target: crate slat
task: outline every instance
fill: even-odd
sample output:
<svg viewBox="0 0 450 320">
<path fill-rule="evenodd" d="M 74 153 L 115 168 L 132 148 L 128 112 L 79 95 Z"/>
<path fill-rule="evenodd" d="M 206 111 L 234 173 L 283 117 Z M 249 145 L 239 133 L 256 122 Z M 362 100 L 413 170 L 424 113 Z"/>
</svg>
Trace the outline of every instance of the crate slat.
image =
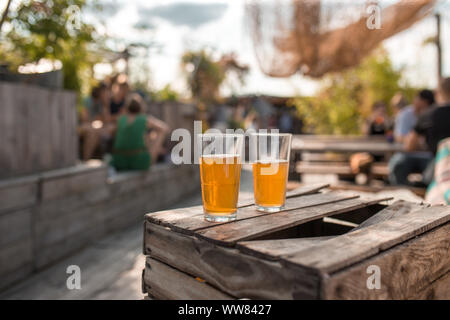
<svg viewBox="0 0 450 320">
<path fill-rule="evenodd" d="M 185 221 L 190 221 L 189 219 L 194 219 L 194 223 L 199 221 L 203 221 L 203 206 L 196 206 L 189 208 L 182 208 L 171 210 L 167 210 L 149 214 L 146 215 L 146 219 L 151 222 L 165 226 L 172 226 L 176 223 L 182 220 Z M 329 186 L 328 184 L 314 184 L 297 188 L 287 193 L 286 197 L 291 198 L 300 196 L 304 195 L 308 195 L 316 193 L 325 188 Z M 238 202 L 238 208 L 242 208 L 250 206 L 254 204 L 254 199 L 253 198 L 249 199 L 244 199 Z"/>
<path fill-rule="evenodd" d="M 449 253 L 450 243 L 450 222 L 444 226 L 428 232 L 422 236 L 395 247 L 372 258 L 366 260 L 325 279 L 323 298 L 328 299 L 409 299 L 414 297 L 436 279 L 449 272 L 450 268 L 450 257 Z M 381 283 L 380 289 L 368 290 L 366 284 L 368 276 L 367 269 L 370 265 L 380 267 Z M 447 283 L 450 287 L 450 278 Z"/>
<path fill-rule="evenodd" d="M 413 211 L 370 226 L 366 228 L 360 229 L 334 238 L 323 242 L 314 247 L 314 250 L 301 250 L 294 254 L 286 258 L 289 262 L 321 270 L 323 272 L 334 272 L 351 264 L 378 253 L 404 241 L 408 240 L 440 225 L 444 224 L 450 220 L 450 207 L 446 206 L 436 206 L 417 211 Z"/>
<path fill-rule="evenodd" d="M 272 215 L 272 213 L 262 213 L 256 210 L 255 205 L 238 209 L 236 220 L 231 223 L 225 222 L 212 223 L 204 220 L 203 214 L 192 217 L 179 220 L 170 225 L 171 228 L 180 232 L 190 234 L 196 233 L 203 236 L 202 230 L 205 229 L 211 230 L 212 233 L 214 228 L 220 228 L 227 229 L 224 225 L 231 225 L 235 226 L 239 222 L 254 218 L 260 219 L 260 218 Z M 326 204 L 357 198 L 357 196 L 351 195 L 342 195 L 335 193 L 331 193 L 327 194 L 315 194 L 292 198 L 286 200 L 285 208 L 279 213 Z M 213 237 L 210 237 L 216 240 L 220 240 Z"/>
<path fill-rule="evenodd" d="M 266 240 L 246 241 L 237 243 L 237 247 L 241 252 L 246 253 L 253 255 L 262 257 L 269 260 L 279 260 L 281 256 L 285 256 L 297 252 L 301 248 L 309 248 L 314 246 L 321 242 L 329 239 L 334 236 L 324 236 L 322 237 L 300 238 L 288 239 Z"/>
<path fill-rule="evenodd" d="M 235 298 L 213 287 L 205 282 L 188 275 L 163 263 L 149 257 L 146 257 L 146 267 L 143 280 L 147 291 L 150 295 L 158 299 L 189 300 L 231 300 Z"/>
<path fill-rule="evenodd" d="M 214 287 L 237 298 L 263 299 L 318 299 L 319 276 L 313 272 L 294 266 L 285 266 L 278 262 L 263 260 L 253 256 L 240 253 L 239 250 L 217 246 L 210 242 L 188 235 L 175 232 L 162 226 L 146 222 L 146 230 L 145 239 L 146 255 L 184 272 L 192 276 L 204 279 Z"/>
<path fill-rule="evenodd" d="M 317 202 L 314 206 L 310 205 L 294 210 L 256 216 L 258 218 L 238 221 L 197 231 L 197 235 L 208 240 L 219 243 L 222 245 L 232 245 L 236 242 L 249 240 L 281 230 L 297 226 L 313 220 L 338 214 L 344 212 L 350 211 L 376 204 L 386 200 L 386 198 L 382 198 L 368 201 L 359 200 L 351 196 L 337 196 L 330 194 L 324 194 L 322 198 L 323 202 Z M 296 198 L 296 205 L 301 206 L 302 198 Z M 323 200 L 327 195 L 327 201 Z"/>
</svg>

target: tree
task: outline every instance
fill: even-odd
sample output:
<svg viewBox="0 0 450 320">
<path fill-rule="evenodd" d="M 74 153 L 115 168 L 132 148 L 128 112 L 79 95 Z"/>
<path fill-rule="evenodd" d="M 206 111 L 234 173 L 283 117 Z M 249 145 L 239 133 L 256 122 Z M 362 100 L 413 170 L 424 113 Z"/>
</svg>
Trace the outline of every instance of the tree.
<svg viewBox="0 0 450 320">
<path fill-rule="evenodd" d="M 311 131 L 317 134 L 360 134 L 363 122 L 369 116 L 373 104 L 377 101 L 384 101 L 388 106 L 392 97 L 398 92 L 403 92 L 410 100 L 415 93 L 415 89 L 408 85 L 403 83 L 402 70 L 395 69 L 385 50 L 381 49 L 374 54 L 368 57 L 357 67 L 341 73 L 332 74 L 325 78 L 323 87 L 315 97 L 301 97 L 291 100 L 292 105 L 296 106 L 300 116 L 304 119 L 305 126 Z"/>
<path fill-rule="evenodd" d="M 23 64 L 37 62 L 44 58 L 53 61 L 60 61 L 62 65 L 64 78 L 64 88 L 74 90 L 78 92 L 82 91 L 83 87 L 89 88 L 92 77 L 92 66 L 100 60 L 100 56 L 94 53 L 102 44 L 103 39 L 97 34 L 94 26 L 81 20 L 81 11 L 88 5 L 86 0 L 41 0 L 39 1 L 21 1 L 16 10 L 8 12 L 4 20 L 11 26 L 7 32 L 2 35 L 2 40 L 0 44 L 0 61 L 6 62 L 12 71 L 17 71 L 18 67 Z M 92 0 L 90 4 L 97 5 Z"/>
<path fill-rule="evenodd" d="M 243 83 L 244 77 L 248 71 L 248 67 L 238 63 L 234 54 L 228 54 L 224 55 L 218 60 L 214 60 L 211 55 L 204 50 L 199 51 L 190 51 L 185 53 L 182 58 L 182 65 L 187 75 L 187 81 L 193 98 L 197 100 L 201 103 L 209 104 L 220 100 L 220 88 L 227 76 L 233 73 L 237 76 L 240 82 Z"/>
</svg>

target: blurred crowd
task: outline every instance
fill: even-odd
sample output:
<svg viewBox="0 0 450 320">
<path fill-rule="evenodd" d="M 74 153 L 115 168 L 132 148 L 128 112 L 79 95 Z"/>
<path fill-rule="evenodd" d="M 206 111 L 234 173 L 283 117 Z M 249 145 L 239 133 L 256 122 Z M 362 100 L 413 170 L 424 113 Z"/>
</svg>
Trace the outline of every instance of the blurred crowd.
<svg viewBox="0 0 450 320">
<path fill-rule="evenodd" d="M 80 115 L 80 124 L 78 129 L 82 145 L 81 152 L 83 160 L 91 159 L 96 152 L 109 152 L 112 156 L 109 164 L 117 170 L 145 170 L 149 168 L 151 163 L 156 161 L 164 152 L 163 144 L 169 130 L 167 125 L 162 121 L 152 116 L 147 114 L 147 106 L 143 98 L 137 93 L 131 91 L 125 75 L 120 74 L 105 80 L 93 88 L 91 95 L 84 100 L 84 106 Z"/>
<path fill-rule="evenodd" d="M 401 144 L 404 151 L 394 154 L 389 161 L 389 184 L 419 187 L 428 187 L 436 178 L 435 165 L 440 158 L 445 156 L 445 151 L 439 153 L 440 149 L 445 148 L 449 141 L 450 135 L 450 77 L 441 80 L 435 92 L 426 89 L 419 91 L 410 104 L 404 95 L 400 93 L 396 94 L 391 101 L 395 116 L 393 120 L 389 117 L 387 111 L 387 106 L 382 102 L 375 103 L 371 114 L 364 127 L 365 133 L 370 136 L 385 136 L 387 140 Z M 410 181 L 411 174 L 420 174 L 421 179 L 417 181 Z M 450 167 L 445 174 L 449 175 L 446 180 L 450 180 Z"/>
<path fill-rule="evenodd" d="M 79 132 L 82 143 L 81 153 L 84 160 L 92 158 L 99 149 L 108 152 L 112 155 L 110 163 L 116 170 L 147 170 L 152 162 L 156 162 L 168 152 L 163 145 L 168 136 L 169 129 L 166 123 L 148 114 L 148 108 L 142 97 L 131 90 L 125 75 L 118 75 L 102 82 L 92 90 L 91 96 L 85 99 L 80 118 Z M 439 153 L 440 144 L 450 137 L 450 77 L 441 81 L 436 91 L 426 89 L 419 91 L 411 102 L 400 92 L 391 99 L 391 107 L 395 117 L 388 116 L 388 106 L 382 102 L 378 102 L 373 105 L 372 112 L 363 126 L 364 133 L 369 136 L 384 137 L 387 141 L 401 144 L 404 151 L 394 154 L 389 160 L 389 184 L 422 187 L 427 187 L 436 179 L 435 172 L 436 157 Z M 204 129 L 212 127 L 225 131 L 225 129 L 269 129 L 276 128 L 283 132 L 298 134 L 302 133 L 302 120 L 298 116 L 295 108 L 289 108 L 284 101 L 281 105 L 277 105 L 267 97 L 249 96 L 232 99 L 198 114 L 196 118 L 204 121 Z M 410 177 L 412 173 L 421 175 L 421 180 L 411 181 Z M 373 161 L 381 160 L 374 155 L 370 155 Z M 365 161 L 363 157 L 356 157 L 360 163 Z"/>
</svg>

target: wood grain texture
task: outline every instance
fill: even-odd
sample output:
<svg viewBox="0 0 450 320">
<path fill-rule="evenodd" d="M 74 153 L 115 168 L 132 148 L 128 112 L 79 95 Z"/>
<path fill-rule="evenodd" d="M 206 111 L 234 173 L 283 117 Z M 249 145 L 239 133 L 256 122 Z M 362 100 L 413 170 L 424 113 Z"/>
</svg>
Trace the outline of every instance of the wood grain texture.
<svg viewBox="0 0 450 320">
<path fill-rule="evenodd" d="M 440 299 L 447 298 L 450 267 L 450 206 L 433 206 L 399 201 L 387 207 L 379 205 L 387 198 L 354 198 L 352 193 L 332 193 L 298 196 L 289 200 L 288 210 L 279 213 L 252 215 L 253 206 L 240 208 L 241 219 L 230 223 L 205 225 L 194 216 L 184 217 L 175 215 L 172 223 L 157 224 L 148 219 L 145 224 L 144 253 L 191 276 L 203 278 L 214 287 L 236 298 L 267 299 Z M 367 266 L 378 265 L 381 270 L 381 290 L 367 290 Z"/>
<path fill-rule="evenodd" d="M 42 201 L 47 201 L 82 192 L 98 187 L 104 187 L 106 183 L 108 171 L 106 165 L 99 163 L 95 165 L 88 165 L 84 164 L 69 168 L 56 170 L 42 175 L 41 180 L 41 195 Z"/>
<path fill-rule="evenodd" d="M 224 245 L 233 245 L 238 241 L 244 241 L 252 239 L 281 230 L 294 227 L 310 221 L 365 207 L 378 203 L 384 199 L 365 201 L 357 199 L 336 197 L 334 201 L 330 201 L 322 203 L 318 202 L 316 205 L 290 211 L 286 211 L 270 214 L 261 215 L 254 219 L 247 219 L 213 227 L 197 231 L 196 235 L 207 240 Z M 313 197 L 316 195 L 312 195 L 308 197 Z"/>
<path fill-rule="evenodd" d="M 294 198 L 297 197 L 305 195 L 314 194 L 330 186 L 328 185 L 330 184 L 322 184 L 318 183 L 320 184 L 310 184 L 302 186 L 299 187 L 293 190 L 286 192 L 286 199 Z M 251 206 L 255 204 L 254 199 L 253 197 L 249 199 L 245 199 L 238 201 L 238 207 L 241 208 L 248 206 Z"/>
<path fill-rule="evenodd" d="M 148 293 L 158 299 L 185 300 L 231 300 L 235 298 L 213 287 L 204 281 L 184 273 L 152 258 L 148 257 L 146 259 L 146 268 L 144 274 L 144 284 Z"/>
<path fill-rule="evenodd" d="M 0 178 L 7 178 L 35 173 L 75 165 L 78 157 L 76 150 L 77 146 L 76 127 L 76 95 L 72 92 L 61 90 L 52 90 L 40 87 L 17 83 L 0 82 L 0 112 L 2 116 L 0 120 L 0 143 L 2 147 L 0 151 Z"/>
<path fill-rule="evenodd" d="M 382 210 L 376 214 L 364 221 L 359 226 L 352 230 L 353 231 L 367 227 L 399 216 L 411 213 L 411 212 L 421 210 L 429 206 L 427 205 L 413 203 L 400 200 L 394 203 L 390 206 Z"/>
<path fill-rule="evenodd" d="M 271 216 L 273 213 L 264 213 L 257 211 L 255 206 L 247 206 L 239 209 L 238 208 L 236 221 L 213 223 L 205 221 L 203 215 L 198 215 L 191 217 L 178 220 L 171 224 L 170 227 L 178 232 L 189 234 L 204 234 L 200 231 L 203 230 L 219 228 L 219 232 L 227 228 L 228 225 L 233 226 L 242 221 L 250 219 L 260 219 L 267 216 Z M 319 194 L 304 195 L 292 198 L 286 200 L 285 208 L 280 212 L 276 214 L 292 211 L 298 209 L 313 207 L 319 205 L 337 202 L 357 198 L 357 196 L 343 196 L 338 193 L 328 193 L 324 194 L 318 193 Z M 255 223 L 249 222 L 246 223 L 252 225 Z M 258 225 L 262 222 L 258 221 Z"/>
<path fill-rule="evenodd" d="M 38 176 L 33 175 L 29 177 L 24 178 L 6 179 L 0 181 L 0 214 L 5 212 L 12 211 L 33 206 L 37 202 L 38 198 Z"/>
<path fill-rule="evenodd" d="M 410 239 L 447 222 L 450 220 L 450 207 L 446 206 L 435 206 L 395 217 L 377 224 L 348 233 L 320 243 L 311 250 L 301 250 L 296 253 L 286 257 L 289 262 L 316 269 L 329 273 L 338 271 L 338 270 L 388 249 L 402 242 Z"/>
<path fill-rule="evenodd" d="M 420 292 L 434 281 L 450 271 L 450 222 L 441 227 L 430 231 L 422 236 L 406 242 L 336 273 L 326 277 L 322 284 L 322 298 L 327 299 L 407 299 L 419 296 L 424 297 L 428 294 Z M 366 273 L 369 266 L 376 266 L 380 267 L 381 283 L 381 288 L 371 290 L 367 288 L 367 280 L 371 274 Z M 445 297 L 450 299 L 450 294 Z M 443 298 L 442 294 L 438 295 Z"/>
<path fill-rule="evenodd" d="M 183 229 L 183 224 L 195 224 L 203 221 L 203 206 L 195 206 L 195 207 L 161 211 L 160 212 L 150 213 L 146 215 L 146 219 L 151 222 L 165 226 L 172 226 L 180 223 L 179 229 Z M 316 193 L 329 186 L 326 184 L 312 184 L 314 185 L 303 186 L 291 191 L 286 194 L 287 198 L 292 198 Z M 238 202 L 238 208 L 248 207 L 254 205 L 254 198 L 246 199 Z M 211 225 L 209 222 L 207 226 Z"/>
<path fill-rule="evenodd" d="M 174 232 L 162 226 L 146 222 L 146 229 L 145 242 L 146 254 L 153 258 L 163 262 L 192 276 L 204 279 L 213 286 L 237 298 L 266 299 L 314 299 L 318 298 L 319 279 L 317 274 L 294 266 L 286 266 L 278 262 L 266 261 L 250 255 L 244 254 L 235 249 L 224 248 L 191 236 Z"/>
<path fill-rule="evenodd" d="M 309 248 L 314 246 L 321 242 L 332 238 L 330 235 L 325 237 L 298 238 L 288 239 L 264 240 L 251 241 L 247 241 L 239 242 L 236 246 L 241 252 L 250 254 L 256 256 L 261 257 L 268 260 L 279 260 L 281 256 L 292 254 L 301 249 Z"/>
<path fill-rule="evenodd" d="M 415 296 L 411 299 L 418 300 L 450 300 L 450 273 L 448 273 L 443 276 L 437 279 L 430 284 L 422 290 Z"/>
</svg>

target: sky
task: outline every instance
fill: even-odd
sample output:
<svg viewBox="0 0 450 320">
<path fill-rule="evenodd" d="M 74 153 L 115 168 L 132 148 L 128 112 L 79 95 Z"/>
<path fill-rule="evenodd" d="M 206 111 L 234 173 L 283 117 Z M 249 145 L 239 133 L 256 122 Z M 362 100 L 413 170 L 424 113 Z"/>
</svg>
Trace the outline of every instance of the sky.
<svg viewBox="0 0 450 320">
<path fill-rule="evenodd" d="M 186 50 L 206 48 L 216 56 L 230 52 L 236 52 L 239 62 L 250 66 L 250 71 L 244 86 L 233 87 L 236 94 L 252 93 L 257 94 L 268 94 L 280 96 L 305 95 L 312 95 L 319 89 L 320 83 L 302 75 L 297 74 L 289 78 L 271 78 L 262 73 L 257 64 L 245 14 L 245 5 L 248 0 L 146 0 L 101 0 L 106 7 L 102 13 L 95 12 L 86 14 L 87 19 L 103 19 L 105 27 L 101 30 L 114 38 L 121 39 L 123 43 L 152 43 L 153 46 L 147 59 L 150 66 L 152 83 L 157 90 L 169 83 L 176 89 L 185 90 L 185 84 L 180 68 L 180 58 Z M 436 84 L 436 48 L 432 45 L 424 46 L 422 41 L 435 34 L 436 27 L 434 18 L 429 17 L 403 32 L 385 41 L 384 44 L 395 66 L 404 68 L 407 81 L 416 86 L 434 88 Z M 438 9 L 442 16 L 442 40 L 450 38 L 450 0 L 441 0 Z M 450 75 L 450 41 L 443 42 L 444 75 Z M 141 27 L 145 27 L 146 31 L 139 31 Z"/>
</svg>

